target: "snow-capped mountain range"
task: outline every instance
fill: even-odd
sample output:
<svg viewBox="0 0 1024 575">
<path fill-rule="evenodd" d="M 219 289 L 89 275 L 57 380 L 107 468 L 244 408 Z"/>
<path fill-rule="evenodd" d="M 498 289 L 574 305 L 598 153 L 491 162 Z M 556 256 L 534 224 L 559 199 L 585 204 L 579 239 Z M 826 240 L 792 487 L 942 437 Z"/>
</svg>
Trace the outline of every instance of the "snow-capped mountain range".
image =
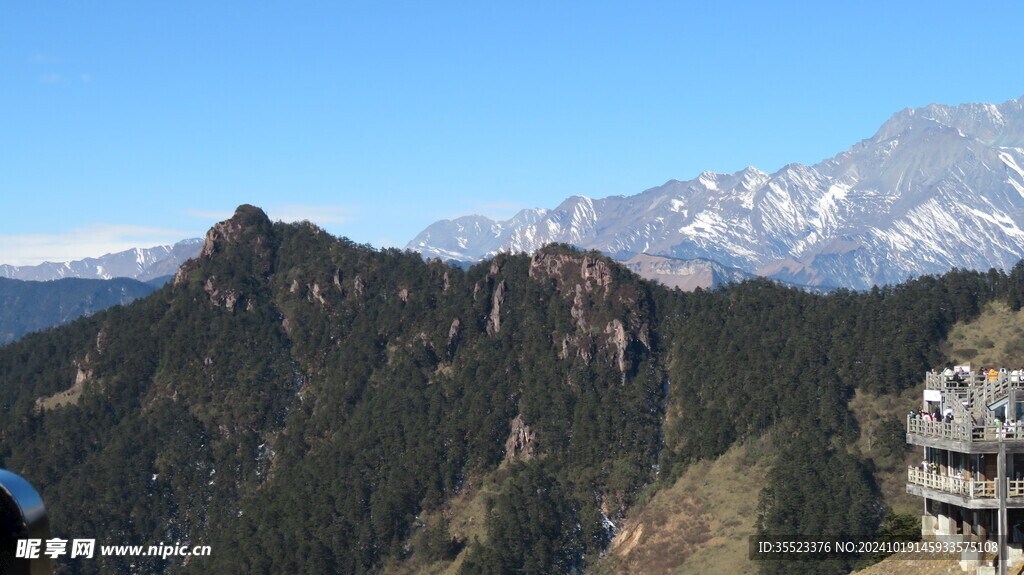
<svg viewBox="0 0 1024 575">
<path fill-rule="evenodd" d="M 132 278 L 141 281 L 146 281 L 160 277 L 174 274 L 183 262 L 199 254 L 204 241 L 200 238 L 184 239 L 172 245 L 157 246 L 150 248 L 136 248 L 99 257 L 67 262 L 47 262 L 31 266 L 0 265 L 0 277 L 23 280 L 46 281 L 69 277 L 93 279 Z"/>
<path fill-rule="evenodd" d="M 696 259 L 684 260 L 647 254 L 639 254 L 621 262 L 627 268 L 641 276 L 650 279 L 655 279 L 669 287 L 677 287 L 685 291 L 690 291 L 698 288 L 707 289 L 734 282 L 740 282 L 754 278 L 754 274 L 747 273 L 737 268 L 727 267 L 708 259 Z"/>
<path fill-rule="evenodd" d="M 932 105 L 899 111 L 872 136 L 840 154 L 812 166 L 791 163 L 771 175 L 750 167 L 733 174 L 703 173 L 688 182 L 675 180 L 632 196 L 614 196 L 598 200 L 574 195 L 553 210 L 524 210 L 508 221 L 494 221 L 479 215 L 443 221 L 430 225 L 406 246 L 427 256 L 471 262 L 501 252 L 531 252 L 553 241 L 599 250 L 624 261 L 640 253 L 686 260 L 707 259 L 754 274 L 812 286 L 841 286 L 862 289 L 956 268 L 978 269 L 1009 268 L 1024 256 L 1024 102 L 1023 98 L 999 104 Z"/>
</svg>

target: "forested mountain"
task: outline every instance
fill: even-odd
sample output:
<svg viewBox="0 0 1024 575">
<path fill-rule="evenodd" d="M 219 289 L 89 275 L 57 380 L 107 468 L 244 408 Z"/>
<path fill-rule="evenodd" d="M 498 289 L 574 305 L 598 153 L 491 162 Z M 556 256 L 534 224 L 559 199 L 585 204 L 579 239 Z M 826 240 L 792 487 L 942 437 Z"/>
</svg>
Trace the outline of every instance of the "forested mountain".
<svg viewBox="0 0 1024 575">
<path fill-rule="evenodd" d="M 73 278 L 44 282 L 14 280 L 0 277 L 0 345 L 11 342 L 27 333 L 66 323 L 83 315 L 87 315 L 114 305 L 125 304 L 154 291 L 160 286 L 125 278 L 106 280 L 96 280 Z"/>
<path fill-rule="evenodd" d="M 46 502 L 57 537 L 94 538 L 101 544 L 209 544 L 212 557 L 63 559 L 61 573 L 377 573 L 389 567 L 415 571 L 457 560 L 460 574 L 557 573 L 597 569 L 617 524 L 642 502 L 641 494 L 669 484 L 694 462 L 719 456 L 738 441 L 770 435 L 777 453 L 759 501 L 759 527 L 765 536 L 857 541 L 875 537 L 885 509 L 868 461 L 849 446 L 858 429 L 847 404 L 857 389 L 893 394 L 915 385 L 924 370 L 942 360 L 936 346 L 954 322 L 972 317 L 992 298 L 1005 298 L 1018 308 L 1024 295 L 1024 266 L 1009 274 L 956 272 L 862 293 L 811 294 L 762 280 L 687 294 L 646 281 L 599 254 L 553 244 L 532 255 L 503 255 L 465 270 L 396 250 L 373 251 L 306 224 L 272 224 L 258 208 L 241 206 L 234 217 L 210 229 L 200 256 L 183 265 L 172 283 L 148 297 L 0 347 L 0 464 L 37 484 Z M 468 538 L 445 521 L 452 500 L 486 482 L 494 486 L 480 537 Z M 843 572 L 845 564 L 764 563 L 766 572 Z M 75 401 L 46 401 L 76 386 Z"/>
</svg>

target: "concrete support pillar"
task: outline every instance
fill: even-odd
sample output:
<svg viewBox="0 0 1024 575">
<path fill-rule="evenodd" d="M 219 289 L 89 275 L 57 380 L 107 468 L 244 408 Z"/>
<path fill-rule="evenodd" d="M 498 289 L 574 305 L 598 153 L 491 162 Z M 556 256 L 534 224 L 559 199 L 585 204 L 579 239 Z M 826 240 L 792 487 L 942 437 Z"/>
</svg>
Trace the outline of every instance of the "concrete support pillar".
<svg viewBox="0 0 1024 575">
<path fill-rule="evenodd" d="M 951 505 L 946 503 L 938 503 L 937 522 L 936 535 L 940 535 L 947 536 L 956 534 L 957 524 L 953 513 L 955 508 Z"/>
<path fill-rule="evenodd" d="M 921 517 L 921 526 L 922 536 L 933 536 L 937 534 L 937 520 L 935 516 L 927 513 Z"/>
<path fill-rule="evenodd" d="M 956 523 L 954 519 L 950 514 L 948 507 L 943 512 L 938 519 L 939 526 L 938 527 L 937 534 L 947 536 L 954 535 L 956 532 Z"/>
<path fill-rule="evenodd" d="M 935 503 L 927 498 L 923 498 L 923 508 L 921 518 L 921 528 L 922 536 L 931 536 L 935 534 L 936 528 L 936 518 L 932 511 Z"/>
<path fill-rule="evenodd" d="M 1008 556 L 1007 541 L 1008 522 L 1007 521 L 1007 486 L 1006 463 L 1006 446 L 1004 441 L 1000 437 L 997 464 L 997 495 L 999 499 L 999 505 L 997 521 L 998 529 L 999 559 L 999 575 L 1007 575 L 1007 560 Z"/>
</svg>

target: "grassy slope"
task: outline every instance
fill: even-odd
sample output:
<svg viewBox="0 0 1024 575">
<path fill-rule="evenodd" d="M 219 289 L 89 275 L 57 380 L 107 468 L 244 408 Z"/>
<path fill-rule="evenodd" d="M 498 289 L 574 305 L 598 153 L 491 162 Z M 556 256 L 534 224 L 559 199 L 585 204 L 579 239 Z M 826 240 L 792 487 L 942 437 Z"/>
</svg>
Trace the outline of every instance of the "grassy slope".
<svg viewBox="0 0 1024 575">
<path fill-rule="evenodd" d="M 998 302 L 987 305 L 981 316 L 974 321 L 956 325 L 941 349 L 951 362 L 956 364 L 969 363 L 974 367 L 1005 367 L 1009 369 L 1024 368 L 1024 311 L 1012 312 L 1004 303 Z"/>
<path fill-rule="evenodd" d="M 758 494 L 762 488 L 770 457 L 770 441 L 764 439 L 754 443 L 735 447 L 716 461 L 707 461 L 694 465 L 672 486 L 654 492 L 650 499 L 634 508 L 633 516 L 623 524 L 606 557 L 590 567 L 589 572 L 604 574 L 668 573 L 673 574 L 734 573 L 754 573 L 758 567 L 748 559 L 748 537 L 753 535 Z M 445 512 L 450 524 L 450 533 L 460 541 L 470 542 L 476 537 L 484 540 L 487 499 L 497 493 L 504 469 L 500 468 L 451 501 Z M 441 561 L 425 564 L 417 560 L 415 552 L 406 561 L 392 562 L 382 571 L 387 575 L 455 575 L 466 553 L 464 549 L 454 561 Z M 434 514 L 423 514 L 421 523 L 428 525 L 437 519 Z M 416 535 L 411 546 L 416 547 Z"/>
<path fill-rule="evenodd" d="M 433 525 L 439 518 L 439 513 L 444 513 L 449 523 L 449 533 L 457 541 L 464 545 L 452 562 L 443 560 L 432 562 L 422 561 L 415 552 L 406 560 L 389 562 L 382 571 L 382 575 L 456 575 L 469 549 L 468 544 L 475 540 L 486 541 L 486 519 L 489 506 L 487 500 L 500 494 L 500 485 L 507 473 L 507 464 L 502 464 L 497 470 L 481 478 L 469 481 L 471 485 L 456 497 L 447 502 L 443 510 L 420 515 L 420 523 L 425 526 Z M 416 549 L 419 543 L 418 538 L 423 536 L 423 528 L 412 536 L 410 547 Z"/>
<path fill-rule="evenodd" d="M 763 486 L 770 451 L 770 441 L 763 440 L 735 447 L 716 461 L 707 461 L 691 466 L 675 484 L 659 491 L 622 526 L 608 554 L 593 570 L 598 573 L 636 574 L 645 573 L 697 574 L 706 573 L 753 573 L 757 566 L 748 559 L 748 537 L 753 535 L 758 495 Z"/>
<path fill-rule="evenodd" d="M 903 424 L 905 414 L 911 409 L 919 407 L 923 387 L 923 383 L 896 397 L 889 395 L 870 395 L 859 391 L 850 403 L 850 407 L 857 419 L 860 430 L 860 436 L 854 448 L 874 462 L 875 468 L 875 476 L 885 504 L 898 513 L 918 515 L 922 505 L 919 499 L 906 493 L 907 465 L 919 459 L 918 451 L 908 449 L 902 459 L 878 455 L 879 432 L 881 424 L 887 420 L 896 420 Z"/>
</svg>

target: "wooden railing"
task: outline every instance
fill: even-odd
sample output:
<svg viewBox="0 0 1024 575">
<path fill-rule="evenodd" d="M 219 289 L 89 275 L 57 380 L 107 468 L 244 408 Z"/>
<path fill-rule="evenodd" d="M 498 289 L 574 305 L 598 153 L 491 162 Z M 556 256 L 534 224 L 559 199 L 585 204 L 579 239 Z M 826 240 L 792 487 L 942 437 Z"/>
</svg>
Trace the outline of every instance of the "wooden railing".
<svg viewBox="0 0 1024 575">
<path fill-rule="evenodd" d="M 914 435 L 960 441 L 993 441 L 1001 439 L 1014 440 L 1024 440 L 1024 426 L 998 425 L 969 425 L 965 423 L 933 421 L 907 416 L 907 433 Z"/>
<path fill-rule="evenodd" d="M 963 441 L 971 441 L 973 437 L 973 427 L 963 423 L 951 422 L 932 421 L 918 418 L 908 415 L 907 422 L 907 431 L 909 434 L 944 439 Z"/>
<path fill-rule="evenodd" d="M 1024 497 L 1024 480 L 1008 480 L 1008 497 Z"/>
<path fill-rule="evenodd" d="M 1010 387 L 1024 387 L 1024 370 L 1016 370 L 1009 372 L 998 372 L 993 375 L 975 372 L 968 374 L 962 374 L 957 378 L 939 373 L 926 373 L 926 388 L 933 389 L 977 388 L 990 384 L 998 390 L 1000 387 L 1004 390 Z"/>
<path fill-rule="evenodd" d="M 940 373 L 926 373 L 926 388 L 931 389 L 937 389 L 956 396 L 959 401 L 965 402 L 969 405 L 988 405 L 1005 396 L 1010 388 L 1024 388 L 1024 370 L 1016 370 L 1008 372 L 998 372 L 994 374 L 978 373 L 962 374 L 956 377 L 944 375 Z"/>
<path fill-rule="evenodd" d="M 916 468 L 912 468 L 907 470 L 909 483 L 944 492 L 965 496 L 972 499 L 979 498 L 996 498 L 996 481 L 986 481 L 970 480 L 942 475 L 937 473 Z M 1024 495 L 1024 481 L 1019 482 L 1013 481 L 1010 485 L 1012 495 L 1014 489 L 1018 489 Z"/>
</svg>

